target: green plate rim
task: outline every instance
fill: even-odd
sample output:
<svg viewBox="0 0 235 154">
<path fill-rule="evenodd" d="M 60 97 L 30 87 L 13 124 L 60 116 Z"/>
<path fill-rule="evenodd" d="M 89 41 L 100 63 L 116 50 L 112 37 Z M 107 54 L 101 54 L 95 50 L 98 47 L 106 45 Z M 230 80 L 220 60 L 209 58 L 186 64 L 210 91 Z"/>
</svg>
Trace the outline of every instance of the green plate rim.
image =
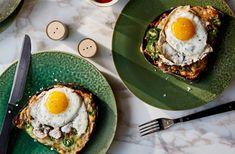
<svg viewBox="0 0 235 154">
<path fill-rule="evenodd" d="M 115 103 L 115 124 L 114 126 L 112 135 L 110 140 L 109 143 L 107 143 L 108 148 L 104 151 L 106 152 L 108 151 L 114 139 L 116 133 L 118 120 L 118 119 L 117 102 L 115 96 L 111 87 L 111 86 L 108 81 L 95 65 L 90 62 L 84 58 L 80 57 L 77 55 L 73 53 L 69 53 L 65 51 L 57 50 L 40 50 L 42 51 L 37 51 L 31 54 L 31 56 L 35 55 L 39 55 L 45 53 L 50 53 L 65 54 L 73 56 L 79 59 L 85 60 L 88 63 L 100 74 L 104 81 L 106 81 L 108 83 L 108 87 L 111 92 L 113 97 L 112 97 Z M 9 64 L 5 70 L 0 74 L 0 77 L 6 73 L 7 73 L 8 70 L 14 65 L 18 62 L 18 60 L 14 60 L 13 62 Z"/>
<path fill-rule="evenodd" d="M 4 21 L 6 19 L 13 13 L 20 3 L 21 1 L 25 1 L 23 0 L 16 0 L 13 6 L 7 10 L 11 10 L 6 12 L 8 13 L 4 14 L 4 16 L 0 18 L 0 23 Z"/>
</svg>

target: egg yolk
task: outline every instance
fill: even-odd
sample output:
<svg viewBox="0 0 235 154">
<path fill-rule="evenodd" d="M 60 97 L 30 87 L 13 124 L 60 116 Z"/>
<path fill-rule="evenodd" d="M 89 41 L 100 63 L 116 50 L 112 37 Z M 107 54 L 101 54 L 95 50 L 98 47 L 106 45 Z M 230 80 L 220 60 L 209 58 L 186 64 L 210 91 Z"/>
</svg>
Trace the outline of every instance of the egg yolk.
<svg viewBox="0 0 235 154">
<path fill-rule="evenodd" d="M 195 32 L 195 27 L 191 20 L 190 20 L 186 18 L 178 18 L 172 25 L 171 29 L 173 33 L 176 38 L 182 41 L 185 41 L 190 39 L 194 36 Z"/>
<path fill-rule="evenodd" d="M 63 112 L 67 109 L 68 105 L 68 100 L 66 96 L 63 92 L 55 91 L 51 93 L 50 94 L 47 99 L 46 102 L 46 109 L 47 109 L 49 113 L 55 114 L 59 114 Z"/>
</svg>

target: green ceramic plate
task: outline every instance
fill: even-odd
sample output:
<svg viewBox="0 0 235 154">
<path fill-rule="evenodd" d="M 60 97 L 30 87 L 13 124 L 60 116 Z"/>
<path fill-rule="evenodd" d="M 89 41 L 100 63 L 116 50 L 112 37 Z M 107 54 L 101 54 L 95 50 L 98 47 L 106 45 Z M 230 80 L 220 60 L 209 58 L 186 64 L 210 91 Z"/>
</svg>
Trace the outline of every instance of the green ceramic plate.
<svg viewBox="0 0 235 154">
<path fill-rule="evenodd" d="M 19 12 L 22 6 L 24 1 L 22 0 L 21 0 L 19 4 L 18 4 L 16 9 L 4 20 L 1 22 L 0 23 L 0 34 L 2 32 L 9 27 L 14 20 L 16 16 Z"/>
<path fill-rule="evenodd" d="M 6 18 L 12 14 L 19 4 L 20 4 L 21 0 L 0 0 L 0 23 L 6 19 Z"/>
<path fill-rule="evenodd" d="M 116 127 L 117 119 L 117 112 L 115 100 L 113 93 L 110 86 L 106 80 L 98 70 L 91 64 L 85 60 L 76 56 L 64 53 L 58 52 L 43 52 L 32 55 L 32 59 L 31 66 L 28 77 L 25 91 L 25 95 L 20 103 L 21 106 L 27 102 L 28 98 L 40 90 L 40 88 L 49 86 L 55 84 L 59 82 L 66 83 L 75 82 L 79 83 L 92 92 L 100 99 L 99 105 L 99 117 L 95 131 L 91 139 L 86 146 L 82 153 L 93 154 L 104 154 L 108 149 L 111 143 L 114 136 Z M 46 154 L 57 153 L 54 151 L 52 151 L 47 147 L 39 143 L 33 141 L 25 132 L 21 130 L 15 129 L 12 134 L 12 139 L 10 143 L 10 153 L 21 154 L 25 153 L 28 154 Z M 0 80 L 0 121 L 2 121 L 5 111 L 13 80 L 16 67 L 16 63 L 14 63 L 1 75 Z M 1 128 L 2 122 L 1 122 L 0 126 Z"/>
<path fill-rule="evenodd" d="M 233 12 L 223 0 L 202 0 L 204 1 L 193 0 L 131 0 L 123 10 L 117 22 L 113 36 L 113 57 L 116 68 L 120 76 L 129 90 L 142 100 L 151 105 L 159 108 L 171 110 L 181 110 L 194 108 L 203 105 L 216 98 L 229 84 L 235 73 L 235 18 Z M 198 80 L 192 82 L 174 77 L 170 75 L 165 74 L 158 70 L 155 70 L 153 66 L 148 63 L 140 51 L 140 47 L 147 25 L 163 12 L 170 9 L 172 7 L 180 6 L 181 5 L 198 5 L 202 6 L 211 5 L 225 13 L 225 16 L 223 22 L 222 32 L 215 48 L 215 52 L 211 56 L 208 68 L 201 76 Z M 188 89 L 192 89 L 189 92 Z"/>
</svg>

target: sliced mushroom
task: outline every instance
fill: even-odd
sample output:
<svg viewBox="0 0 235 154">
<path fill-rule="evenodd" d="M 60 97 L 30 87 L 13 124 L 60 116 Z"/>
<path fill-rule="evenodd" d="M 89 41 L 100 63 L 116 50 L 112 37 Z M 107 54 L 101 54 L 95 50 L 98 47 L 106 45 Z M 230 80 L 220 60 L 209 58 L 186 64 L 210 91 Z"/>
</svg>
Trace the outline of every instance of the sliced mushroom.
<svg viewBox="0 0 235 154">
<path fill-rule="evenodd" d="M 70 123 L 66 125 L 62 127 L 61 126 L 61 131 L 65 133 L 69 133 L 70 132 L 72 127 L 72 123 Z"/>
<path fill-rule="evenodd" d="M 59 139 L 61 136 L 61 130 L 60 132 L 59 128 L 55 128 L 49 132 L 49 136 L 54 137 L 52 138 Z"/>
<path fill-rule="evenodd" d="M 37 137 L 41 139 L 45 138 L 47 135 L 47 134 L 43 132 L 39 129 L 34 128 L 33 130 L 33 134 Z"/>
</svg>

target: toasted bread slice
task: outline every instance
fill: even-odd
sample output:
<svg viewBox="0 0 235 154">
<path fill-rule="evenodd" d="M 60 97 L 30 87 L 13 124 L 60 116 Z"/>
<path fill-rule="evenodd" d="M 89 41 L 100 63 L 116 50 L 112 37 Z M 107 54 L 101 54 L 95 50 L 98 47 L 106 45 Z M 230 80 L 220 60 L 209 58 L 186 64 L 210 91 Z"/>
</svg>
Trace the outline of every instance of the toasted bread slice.
<svg viewBox="0 0 235 154">
<path fill-rule="evenodd" d="M 147 38 L 148 33 L 151 29 L 155 28 L 155 32 L 160 33 L 161 29 L 159 27 L 163 24 L 165 19 L 166 19 L 173 9 L 167 11 L 163 13 L 159 16 L 152 22 L 149 25 L 146 31 L 145 30 L 145 34 L 141 48 L 141 51 L 144 55 L 147 61 L 149 62 L 162 71 L 166 73 L 172 74 L 177 76 L 181 76 L 185 78 L 190 79 L 192 80 L 197 78 L 202 71 L 206 69 L 207 64 L 209 55 L 189 65 L 185 65 L 181 66 L 177 65 L 169 65 L 165 64 L 159 56 L 159 53 L 156 51 L 155 53 L 151 51 L 148 50 L 150 50 L 147 46 L 149 41 Z M 203 7 L 199 6 L 193 6 L 191 8 L 197 16 L 199 16 L 201 20 L 203 20 L 207 22 L 207 24 L 206 29 L 208 34 L 208 38 L 207 43 L 212 46 L 213 46 L 216 40 L 217 34 L 218 36 L 218 31 L 221 25 L 222 15 L 222 13 L 214 8 L 210 6 Z M 158 41 L 158 37 L 157 40 L 155 41 Z"/>
<path fill-rule="evenodd" d="M 94 96 L 92 93 L 85 89 L 77 85 L 73 84 L 70 84 L 65 86 L 74 89 L 74 90 L 76 94 L 82 97 L 86 110 L 88 114 L 88 125 L 85 133 L 81 135 L 77 135 L 75 130 L 65 133 L 60 130 L 62 134 L 60 138 L 56 139 L 48 135 L 44 135 L 46 136 L 42 138 L 36 137 L 38 136 L 33 133 L 34 128 L 32 122 L 33 118 L 30 114 L 30 110 L 32 105 L 40 98 L 40 94 L 47 91 L 52 88 L 56 88 L 64 86 L 65 85 L 55 85 L 42 91 L 39 93 L 31 97 L 28 103 L 21 111 L 15 119 L 15 124 L 18 128 L 26 130 L 27 133 L 34 139 L 41 143 L 50 147 L 51 147 L 57 151 L 62 154 L 66 154 L 67 153 L 72 154 L 79 153 L 81 150 L 86 144 L 90 139 L 91 135 L 94 130 L 95 125 L 96 121 L 98 108 L 97 107 L 94 100 Z"/>
</svg>

